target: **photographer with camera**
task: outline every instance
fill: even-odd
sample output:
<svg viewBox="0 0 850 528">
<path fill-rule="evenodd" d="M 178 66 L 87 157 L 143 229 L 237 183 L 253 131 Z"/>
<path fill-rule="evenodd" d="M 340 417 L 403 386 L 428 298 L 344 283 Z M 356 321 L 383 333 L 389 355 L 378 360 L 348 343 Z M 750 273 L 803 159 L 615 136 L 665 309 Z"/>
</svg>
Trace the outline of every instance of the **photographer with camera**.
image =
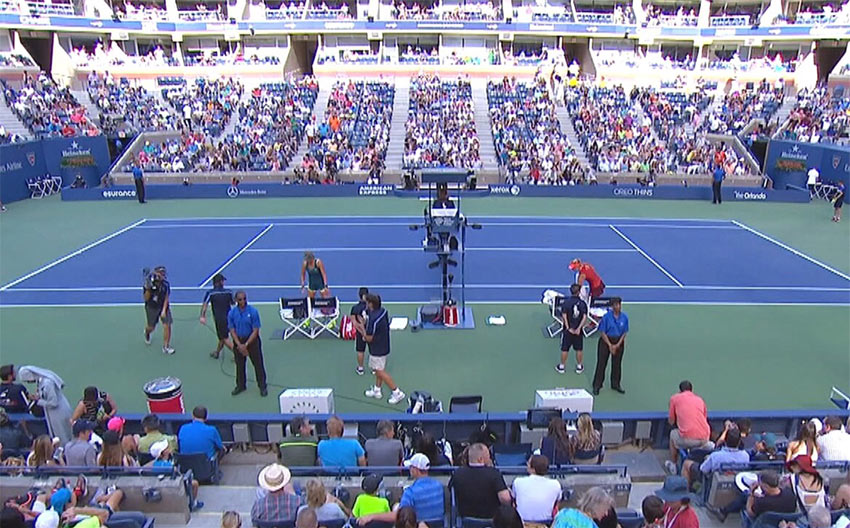
<svg viewBox="0 0 850 528">
<path fill-rule="evenodd" d="M 151 345 L 151 334 L 160 320 L 163 326 L 163 342 L 162 353 L 170 355 L 176 351 L 170 346 L 171 334 L 171 327 L 173 320 L 170 308 L 170 285 L 166 278 L 167 274 L 165 266 L 158 266 L 152 271 L 144 270 L 145 279 L 143 290 L 147 323 L 144 333 L 145 343 Z"/>
<path fill-rule="evenodd" d="M 84 389 L 83 397 L 78 403 L 73 412 L 71 419 L 72 422 L 82 419 L 94 425 L 94 431 L 101 435 L 106 429 L 106 425 L 109 419 L 116 415 L 117 411 L 117 406 L 112 398 L 107 392 L 99 391 L 97 387 L 93 386 L 89 386 Z"/>
</svg>

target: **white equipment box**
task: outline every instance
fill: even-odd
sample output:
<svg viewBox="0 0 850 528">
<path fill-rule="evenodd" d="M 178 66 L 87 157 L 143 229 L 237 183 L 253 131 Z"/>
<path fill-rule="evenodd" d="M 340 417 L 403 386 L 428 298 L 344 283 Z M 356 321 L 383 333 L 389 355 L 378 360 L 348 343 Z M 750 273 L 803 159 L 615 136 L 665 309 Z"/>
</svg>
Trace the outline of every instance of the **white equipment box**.
<svg viewBox="0 0 850 528">
<path fill-rule="evenodd" d="M 593 406 L 593 396 L 584 389 L 574 389 L 556 388 L 558 389 L 540 390 L 535 391 L 535 408 L 556 408 L 572 412 L 579 413 L 584 412 L 591 413 Z"/>
<path fill-rule="evenodd" d="M 327 388 L 297 388 L 295 389 L 285 389 L 279 396 L 280 413 L 284 414 L 334 414 L 334 402 L 333 389 Z"/>
</svg>

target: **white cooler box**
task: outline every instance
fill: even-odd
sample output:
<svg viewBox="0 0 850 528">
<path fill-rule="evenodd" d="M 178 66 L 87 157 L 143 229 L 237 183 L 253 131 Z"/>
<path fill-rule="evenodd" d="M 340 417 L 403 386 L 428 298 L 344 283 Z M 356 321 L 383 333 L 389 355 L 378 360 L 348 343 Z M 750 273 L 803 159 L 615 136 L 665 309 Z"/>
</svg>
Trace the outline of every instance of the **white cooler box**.
<svg viewBox="0 0 850 528">
<path fill-rule="evenodd" d="M 287 389 L 280 393 L 279 398 L 280 412 L 283 414 L 334 414 L 334 402 L 333 389 L 327 388 L 296 388 L 294 389 Z"/>
<path fill-rule="evenodd" d="M 593 397 L 590 393 L 583 389 L 560 389 L 538 390 L 535 393 L 535 408 L 556 408 L 576 413 L 586 412 L 591 414 L 593 406 Z"/>
</svg>

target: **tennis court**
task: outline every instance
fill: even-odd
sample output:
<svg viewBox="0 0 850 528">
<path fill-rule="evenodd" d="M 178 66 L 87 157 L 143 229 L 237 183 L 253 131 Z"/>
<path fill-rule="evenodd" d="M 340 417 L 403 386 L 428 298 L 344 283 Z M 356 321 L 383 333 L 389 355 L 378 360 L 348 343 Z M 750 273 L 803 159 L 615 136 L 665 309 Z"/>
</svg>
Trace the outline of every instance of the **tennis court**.
<svg viewBox="0 0 850 528">
<path fill-rule="evenodd" d="M 824 408 L 832 385 L 846 388 L 850 374 L 850 280 L 850 232 L 847 224 L 831 223 L 820 204 L 726 204 L 721 208 L 694 202 L 494 198 L 464 201 L 464 214 L 484 228 L 467 232 L 467 300 L 475 302 L 475 330 L 393 333 L 391 371 L 404 390 L 427 390 L 446 403 L 453 394 L 482 394 L 487 411 L 520 411 L 532 405 L 535 388 L 590 387 L 595 361 L 595 339 L 587 339 L 584 375 L 555 373 L 559 341 L 543 336 L 551 315 L 539 301 L 544 288 L 564 289 L 573 278 L 566 265 L 573 256 L 592 261 L 608 285 L 606 294 L 623 296 L 632 325 L 624 368 L 625 396 L 604 389 L 593 405 L 600 411 L 662 410 L 681 379 L 689 378 L 712 410 Z M 362 395 L 370 380 L 355 374 L 353 343 L 340 340 L 275 340 L 282 326 L 276 305 L 278 297 L 297 294 L 302 250 L 311 249 L 326 261 L 331 288 L 347 308 L 361 284 L 382 293 L 392 315 L 414 317 L 417 304 L 439 297 L 439 270 L 427 266 L 435 257 L 422 251 L 423 231 L 409 231 L 409 225 L 421 222 L 419 202 L 381 198 L 301 199 L 155 201 L 148 204 L 43 201 L 12 206 L 0 218 L 0 357 L 4 363 L 43 365 L 61 373 L 72 402 L 92 383 L 113 394 L 122 412 L 144 412 L 143 384 L 154 377 L 174 374 L 183 381 L 187 406 L 206 405 L 214 412 L 276 412 L 276 398 L 261 398 L 255 389 L 231 398 L 233 364 L 227 356 L 216 362 L 207 356 L 216 342 L 212 328 L 197 323 L 207 279 L 222 268 L 230 287 L 245 287 L 261 313 L 263 343 L 272 394 L 285 387 L 334 387 L 338 412 L 402 411 Z M 164 263 L 174 289 L 174 356 L 159 352 L 160 331 L 149 348 L 142 342 L 141 269 Z M 488 314 L 503 314 L 509 323 L 503 328 L 485 325 Z M 803 363 L 807 374 L 787 382 Z"/>
<path fill-rule="evenodd" d="M 298 296 L 302 251 L 313 250 L 325 263 L 333 293 L 345 301 L 353 301 L 360 285 L 380 293 L 386 302 L 417 303 L 439 298 L 440 271 L 426 266 L 435 258 L 422 250 L 423 232 L 409 229 L 419 218 L 400 217 L 308 217 L 141 219 L 0 287 L 0 304 L 49 306 L 138 304 L 143 268 L 163 264 L 169 268 L 173 303 L 196 303 L 216 272 L 224 272 L 231 288 L 246 289 L 252 303 L 274 303 L 282 296 Z M 617 218 L 501 217 L 483 216 L 469 219 L 482 225 L 482 230 L 467 230 L 465 277 L 467 302 L 508 303 L 538 302 L 544 288 L 564 288 L 573 279 L 566 264 L 575 257 L 592 262 L 607 284 L 606 295 L 620 295 L 628 302 L 671 304 L 682 303 L 850 305 L 850 276 L 736 220 Z M 460 284 L 460 271 L 457 267 L 455 288 Z"/>
</svg>

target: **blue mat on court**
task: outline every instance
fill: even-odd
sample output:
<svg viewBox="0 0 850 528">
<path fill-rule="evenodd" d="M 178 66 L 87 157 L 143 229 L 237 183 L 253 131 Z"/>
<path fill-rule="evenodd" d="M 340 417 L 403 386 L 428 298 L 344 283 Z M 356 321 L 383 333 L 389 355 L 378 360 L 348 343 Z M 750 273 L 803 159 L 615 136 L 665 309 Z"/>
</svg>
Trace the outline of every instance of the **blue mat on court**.
<svg viewBox="0 0 850 528">
<path fill-rule="evenodd" d="M 141 298 L 142 268 L 167 265 L 175 303 L 200 303 L 214 273 L 224 272 L 230 288 L 246 290 L 251 303 L 276 303 L 281 296 L 298 296 L 303 250 L 313 250 L 325 263 L 332 292 L 344 302 L 355 300 L 357 287 L 367 286 L 388 302 L 426 303 L 440 298 L 440 271 L 426 267 L 435 257 L 422 251 L 422 232 L 409 231 L 408 226 L 422 220 L 416 217 L 289 217 L 283 218 L 143 219 L 0 287 L 0 305 L 105 305 L 138 304 Z M 467 302 L 537 303 L 544 288 L 564 289 L 574 279 L 566 264 L 575 257 L 592 262 L 607 285 L 605 296 L 619 295 L 629 302 L 682 304 L 819 304 L 850 305 L 850 276 L 739 222 L 718 220 L 530 217 L 474 217 L 484 229 L 467 232 L 465 277 Z M 460 270 L 455 270 L 455 298 L 459 297 Z"/>
</svg>

